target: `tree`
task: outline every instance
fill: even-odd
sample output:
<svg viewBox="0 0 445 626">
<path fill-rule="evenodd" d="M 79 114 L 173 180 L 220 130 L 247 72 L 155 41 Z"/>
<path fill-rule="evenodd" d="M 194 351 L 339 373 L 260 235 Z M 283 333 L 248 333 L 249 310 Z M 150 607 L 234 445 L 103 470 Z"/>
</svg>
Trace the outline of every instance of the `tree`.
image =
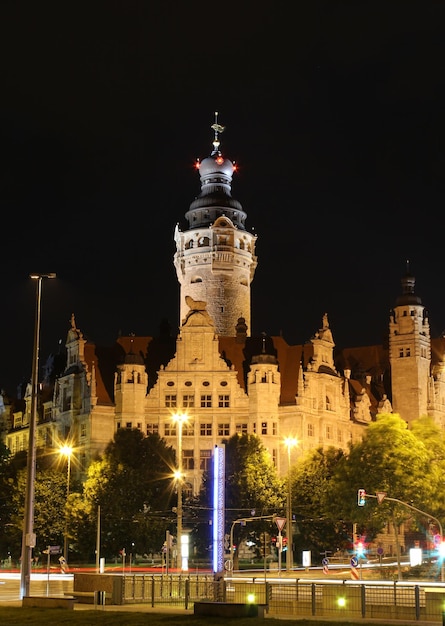
<svg viewBox="0 0 445 626">
<path fill-rule="evenodd" d="M 34 522 L 33 526 L 36 537 L 36 545 L 34 551 L 34 556 L 39 556 L 48 545 L 63 545 L 63 540 L 65 529 L 66 491 L 66 476 L 58 470 L 36 468 L 36 477 L 34 487 Z M 23 526 L 25 494 L 27 478 L 25 469 L 21 469 L 17 474 L 11 497 L 12 512 L 10 517 L 11 523 L 9 534 L 11 542 L 11 549 L 14 555 L 18 559 L 21 551 L 22 531 Z"/>
<path fill-rule="evenodd" d="M 284 483 L 278 476 L 270 454 L 256 435 L 238 434 L 222 442 L 225 446 L 225 467 L 226 481 L 225 502 L 227 533 L 230 533 L 231 526 L 235 520 L 283 514 L 285 500 Z M 271 519 L 260 522 L 248 522 L 243 525 L 239 524 L 236 528 L 236 543 L 239 544 L 242 540 L 249 539 L 257 546 L 257 552 L 261 553 L 261 534 L 265 532 L 276 532 L 276 528 Z M 211 489 L 212 481 L 204 478 L 200 496 L 200 503 L 205 507 L 211 507 L 212 499 Z M 236 567 L 237 552 L 234 559 Z"/>
<path fill-rule="evenodd" d="M 411 429 L 413 433 L 425 446 L 426 451 L 428 455 L 428 466 L 427 473 L 425 477 L 428 483 L 427 488 L 422 495 L 422 499 L 424 507 L 439 519 L 444 519 L 445 515 L 445 493 L 442 487 L 443 477 L 445 473 L 445 439 L 444 432 L 434 420 L 434 419 L 428 416 L 424 416 L 412 422 Z"/>
<path fill-rule="evenodd" d="M 330 503 L 332 496 L 332 484 L 337 466 L 344 456 L 342 449 L 330 448 L 326 450 L 319 448 L 309 453 L 291 472 L 293 510 L 296 511 L 296 523 L 298 531 L 294 543 L 296 550 L 310 550 L 314 556 L 314 560 L 318 560 L 321 554 L 347 548 L 350 542 L 350 526 L 340 517 L 329 513 Z"/>
<path fill-rule="evenodd" d="M 83 500 L 73 501 L 72 524 L 73 533 L 77 536 L 76 548 L 80 554 L 88 547 L 89 552 L 95 544 L 95 535 L 93 531 L 97 526 L 97 515 L 99 505 L 101 516 L 101 554 L 109 558 L 117 555 L 124 547 L 127 554 L 138 554 L 142 555 L 160 551 L 165 538 L 165 531 L 172 525 L 173 519 L 171 511 L 174 498 L 172 476 L 175 465 L 174 449 L 156 434 L 151 434 L 145 437 L 138 429 L 119 429 L 105 451 L 102 459 L 93 463 L 89 469 L 83 492 Z M 83 546 L 78 542 L 81 537 Z"/>
<path fill-rule="evenodd" d="M 331 516 L 357 523 L 358 534 L 367 534 L 368 540 L 372 540 L 389 521 L 397 526 L 414 515 L 409 508 L 387 500 L 378 505 L 377 498 L 368 498 L 364 507 L 357 507 L 357 490 L 362 487 L 369 495 L 383 492 L 391 497 L 413 505 L 423 511 L 426 502 L 430 502 L 437 487 L 432 485 L 429 479 L 429 470 L 430 456 L 425 445 L 407 425 L 398 414 L 381 414 L 376 417 L 376 421 L 370 424 L 361 442 L 351 445 L 349 453 L 337 465 L 330 492 L 329 511 Z"/>
</svg>

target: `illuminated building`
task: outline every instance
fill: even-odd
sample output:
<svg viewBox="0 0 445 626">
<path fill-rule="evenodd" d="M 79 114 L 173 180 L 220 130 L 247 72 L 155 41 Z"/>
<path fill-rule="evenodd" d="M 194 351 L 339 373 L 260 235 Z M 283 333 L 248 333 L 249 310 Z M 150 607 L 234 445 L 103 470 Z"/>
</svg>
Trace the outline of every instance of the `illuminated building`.
<svg viewBox="0 0 445 626">
<path fill-rule="evenodd" d="M 389 335 L 388 345 L 337 348 L 327 314 L 321 311 L 319 320 L 313 320 L 314 336 L 302 345 L 290 345 L 283 336 L 251 336 L 251 283 L 255 272 L 261 271 L 261 260 L 256 257 L 257 236 L 246 228 L 247 214 L 232 194 L 232 178 L 237 167 L 222 155 L 220 140 L 223 129 L 215 119 L 211 155 L 197 164 L 202 189 L 185 213 L 186 227 L 175 229 L 176 250 L 173 260 L 179 283 L 179 333 L 171 332 L 164 323 L 157 335 L 119 337 L 114 346 L 102 347 L 85 340 L 73 314 L 65 343 L 66 357 L 49 360 L 42 386 L 36 445 L 42 448 L 68 436 L 76 449 L 76 471 L 86 469 L 90 461 L 102 452 L 118 428 L 138 428 L 144 433 L 157 432 L 172 446 L 177 448 L 177 432 L 172 416 L 180 410 L 189 416 L 183 427 L 181 465 L 184 475 L 184 493 L 198 493 L 203 470 L 209 468 L 215 446 L 236 433 L 256 434 L 261 438 L 281 476 L 288 472 L 287 454 L 281 443 L 285 436 L 297 437 L 300 445 L 292 453 L 290 462 L 312 448 L 335 446 L 347 450 L 379 412 L 399 412 L 407 422 L 427 413 L 445 428 L 445 338 L 432 339 L 425 310 L 414 290 L 415 282 L 408 270 L 402 281 L 402 295 L 398 297 L 388 321 Z M 5 441 L 12 452 L 26 449 L 31 395 L 25 394 L 25 409 L 15 411 Z"/>
</svg>

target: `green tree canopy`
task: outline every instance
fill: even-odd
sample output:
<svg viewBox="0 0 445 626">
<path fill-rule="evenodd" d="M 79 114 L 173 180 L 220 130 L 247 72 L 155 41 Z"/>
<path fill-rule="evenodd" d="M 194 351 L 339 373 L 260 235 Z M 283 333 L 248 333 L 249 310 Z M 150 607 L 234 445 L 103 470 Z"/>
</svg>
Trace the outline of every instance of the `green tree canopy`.
<svg viewBox="0 0 445 626">
<path fill-rule="evenodd" d="M 409 430 L 406 422 L 397 414 L 382 414 L 377 416 L 376 421 L 370 424 L 361 442 L 351 445 L 350 452 L 337 465 L 331 491 L 330 508 L 330 516 L 351 520 L 374 530 L 373 534 L 380 531 L 389 519 L 388 501 L 378 505 L 376 498 L 367 498 L 365 507 L 357 507 L 357 492 L 359 488 L 365 489 L 368 494 L 385 493 L 390 497 L 409 503 L 422 510 L 426 503 L 431 502 L 434 488 L 429 478 L 430 455 L 424 442 L 417 437 L 414 431 Z M 399 523 L 413 515 L 407 507 L 391 505 L 389 506 L 394 522 Z"/>
<path fill-rule="evenodd" d="M 119 429 L 105 451 L 102 459 L 91 465 L 84 485 L 83 498 L 76 501 L 76 511 L 73 511 L 73 534 L 92 550 L 95 545 L 95 535 L 93 531 L 98 523 L 98 511 L 100 506 L 101 555 L 108 557 L 116 556 L 124 547 L 127 554 L 138 554 L 142 555 L 160 551 L 165 539 L 165 532 L 173 523 L 172 503 L 175 502 L 173 490 L 173 470 L 175 466 L 175 455 L 172 447 L 156 434 L 145 436 L 137 429 Z M 79 552 L 83 549 L 81 545 L 76 545 Z"/>
<path fill-rule="evenodd" d="M 295 466 L 291 473 L 292 489 L 292 507 L 296 517 L 296 533 L 294 539 L 294 546 L 297 551 L 310 550 L 313 554 L 315 562 L 322 553 L 330 553 L 347 548 L 351 542 L 352 526 L 339 517 L 330 514 L 330 504 L 332 496 L 332 487 L 337 466 L 344 457 L 344 452 L 340 449 L 330 448 L 326 450 L 320 448 L 311 452 Z"/>
<path fill-rule="evenodd" d="M 234 520 L 241 519 L 249 520 L 258 517 L 278 515 L 283 515 L 286 497 L 284 489 L 284 483 L 278 476 L 270 454 L 262 443 L 258 436 L 243 434 L 234 436 L 223 441 L 225 448 L 225 468 L 226 482 L 225 495 L 226 531 L 229 535 Z M 234 538 L 238 544 L 244 539 L 251 540 L 257 547 L 259 553 L 261 542 L 261 533 L 275 534 L 278 530 L 272 519 L 238 523 L 234 532 Z M 204 476 L 199 501 L 202 507 L 209 509 L 212 505 L 212 494 L 211 490 L 212 482 L 208 476 Z M 210 534 L 206 543 L 210 542 Z"/>
</svg>

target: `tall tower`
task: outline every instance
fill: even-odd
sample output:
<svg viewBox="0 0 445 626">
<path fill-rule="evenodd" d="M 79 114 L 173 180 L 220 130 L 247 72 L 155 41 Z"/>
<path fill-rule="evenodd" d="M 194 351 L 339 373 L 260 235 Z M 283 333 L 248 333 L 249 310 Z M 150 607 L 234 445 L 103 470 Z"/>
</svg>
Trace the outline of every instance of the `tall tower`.
<svg viewBox="0 0 445 626">
<path fill-rule="evenodd" d="M 176 252 L 174 256 L 174 262 L 180 286 L 180 326 L 187 315 L 188 309 L 185 299 L 188 295 L 196 301 L 206 301 L 207 310 L 213 320 L 218 336 L 235 336 L 237 323 L 240 317 L 244 318 L 247 325 L 247 334 L 251 332 L 251 294 L 250 287 L 257 264 L 255 253 L 256 236 L 246 231 L 245 222 L 247 216 L 240 203 L 231 196 L 232 173 L 236 170 L 235 164 L 221 155 L 219 137 L 225 128 L 218 123 L 218 113 L 215 113 L 215 122 L 211 127 L 214 132 L 213 149 L 210 156 L 195 165 L 200 173 L 201 192 L 191 204 L 185 216 L 189 226 L 188 230 L 182 232 L 177 224 L 175 231 Z"/>
<path fill-rule="evenodd" d="M 430 375 L 431 349 L 430 329 L 427 315 L 420 297 L 414 294 L 415 278 L 410 274 L 408 263 L 407 270 L 401 281 L 402 285 L 402 295 L 397 298 L 395 307 L 390 317 L 389 348 L 392 388 L 392 404 L 394 412 L 399 413 L 402 419 L 409 423 L 415 419 L 427 415 L 428 403 L 428 387 Z"/>
</svg>

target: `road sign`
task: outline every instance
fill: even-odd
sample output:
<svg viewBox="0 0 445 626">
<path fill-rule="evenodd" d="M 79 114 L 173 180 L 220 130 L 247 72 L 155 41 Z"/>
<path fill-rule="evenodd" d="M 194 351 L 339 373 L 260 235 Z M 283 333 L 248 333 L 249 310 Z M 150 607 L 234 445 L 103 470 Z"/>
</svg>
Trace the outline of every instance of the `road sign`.
<svg viewBox="0 0 445 626">
<path fill-rule="evenodd" d="M 323 566 L 327 566 L 329 563 L 329 562 L 328 558 L 323 558 L 322 561 Z"/>
<path fill-rule="evenodd" d="M 351 567 L 351 579 L 354 580 L 358 580 L 359 578 L 359 574 L 356 567 Z"/>
<path fill-rule="evenodd" d="M 48 548 L 44 550 L 43 551 L 44 554 L 58 554 L 61 552 L 60 547 L 61 546 L 48 546 Z"/>
<path fill-rule="evenodd" d="M 386 492 L 377 492 L 376 495 L 378 504 L 380 504 L 386 496 Z"/>
<path fill-rule="evenodd" d="M 350 561 L 351 569 L 351 579 L 356 580 L 360 579 L 359 578 L 359 574 L 357 570 L 358 561 L 357 557 L 352 557 Z"/>
<path fill-rule="evenodd" d="M 286 523 L 286 518 L 277 517 L 275 520 L 278 530 L 281 531 L 284 527 Z"/>
</svg>

